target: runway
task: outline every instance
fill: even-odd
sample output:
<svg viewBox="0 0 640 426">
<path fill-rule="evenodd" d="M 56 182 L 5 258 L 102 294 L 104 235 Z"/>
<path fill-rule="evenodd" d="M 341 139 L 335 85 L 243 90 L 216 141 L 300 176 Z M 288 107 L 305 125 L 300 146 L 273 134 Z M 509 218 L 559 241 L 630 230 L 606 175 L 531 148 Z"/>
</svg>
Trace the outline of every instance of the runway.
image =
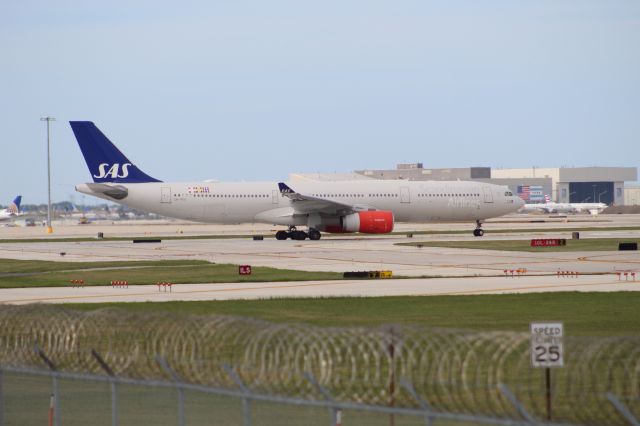
<svg viewBox="0 0 640 426">
<path fill-rule="evenodd" d="M 572 291 L 594 291 L 598 292 L 621 291 L 640 291 L 640 281 L 620 281 L 616 275 L 597 275 L 574 278 L 540 277 L 494 277 L 415 279 L 351 280 L 260 283 L 177 284 L 172 286 L 171 292 L 153 285 L 133 286 L 126 288 L 113 288 L 109 286 L 94 286 L 82 288 L 65 287 L 4 289 L 0 291 L 0 303 L 17 304 L 42 303 L 79 303 L 191 301 L 314 297 L 372 297 L 395 296 L 460 295 Z"/>
<path fill-rule="evenodd" d="M 392 270 L 395 277 L 411 277 L 407 279 L 364 281 L 338 281 L 282 283 L 222 284 L 177 285 L 171 294 L 158 294 L 156 287 L 132 286 L 128 289 L 89 287 L 81 289 L 60 288 L 16 289 L 0 289 L 0 303 L 142 301 L 183 300 L 215 300 L 243 298 L 358 296 L 418 295 L 556 291 L 599 291 L 638 290 L 637 284 L 617 283 L 616 271 L 640 271 L 640 255 L 636 251 L 539 252 L 496 251 L 429 247 L 401 246 L 397 243 L 442 240 L 471 240 L 475 238 L 466 234 L 415 235 L 412 239 L 402 235 L 372 236 L 336 236 L 316 241 L 278 241 L 272 238 L 257 241 L 247 238 L 165 240 L 160 243 L 133 244 L 131 240 L 118 241 L 100 240 L 81 242 L 62 242 L 54 238 L 46 242 L 0 242 L 0 258 L 79 262 L 93 261 L 199 259 L 217 263 L 244 264 L 308 271 L 327 271 Z M 497 223 L 488 225 L 488 232 L 482 240 L 548 238 L 571 238 L 571 231 L 553 231 L 545 222 L 536 233 L 519 232 L 524 227 L 531 228 L 539 224 L 521 223 L 509 224 Z M 640 239 L 640 230 L 618 230 L 616 226 L 640 225 L 640 215 L 622 217 L 613 216 L 609 219 L 593 218 L 593 222 L 580 225 L 597 229 L 581 232 L 581 238 L 609 238 L 614 237 Z M 144 229 L 154 229 L 153 236 L 174 234 L 175 224 L 141 226 L 135 231 L 125 227 L 124 234 L 144 235 L 152 233 Z M 503 271 L 526 268 L 529 275 L 544 275 L 505 279 Z M 555 274 L 559 271 L 577 271 L 582 275 L 576 279 L 558 279 Z M 113 235 L 118 228 L 104 225 L 100 228 L 84 228 L 86 236 L 98 229 Z M 235 233 L 251 233 L 256 230 L 250 225 L 232 227 Z M 509 233 L 491 232 L 490 227 L 497 229 L 513 228 Z M 462 228 L 469 224 L 451 224 L 451 229 Z M 70 234 L 78 236 L 77 225 Z"/>
<path fill-rule="evenodd" d="M 436 237 L 422 236 L 410 239 L 397 236 L 384 237 L 356 237 L 330 238 L 319 241 L 279 241 L 272 239 L 257 241 L 248 239 L 166 240 L 161 243 L 143 244 L 134 244 L 130 241 L 50 242 L 42 243 L 0 243 L 0 258 L 60 261 L 93 261 L 199 259 L 219 263 L 242 264 L 299 270 L 318 271 L 391 270 L 395 275 L 415 277 L 422 276 L 477 276 L 501 274 L 503 270 L 525 268 L 531 273 L 552 274 L 559 270 L 569 270 L 584 273 L 612 273 L 618 270 L 634 270 L 640 268 L 640 257 L 637 252 L 525 252 L 401 246 L 396 244 L 411 241 L 433 241 Z M 621 231 L 595 231 L 583 233 L 583 238 L 622 235 Z M 485 240 L 505 238 L 535 238 L 535 236 L 510 235 L 512 236 L 488 236 Z M 445 237 L 449 240 L 465 240 L 473 237 L 451 235 Z M 640 239 L 640 232 L 635 232 L 635 237 Z M 552 234 L 559 237 L 568 237 L 564 235 Z"/>
</svg>

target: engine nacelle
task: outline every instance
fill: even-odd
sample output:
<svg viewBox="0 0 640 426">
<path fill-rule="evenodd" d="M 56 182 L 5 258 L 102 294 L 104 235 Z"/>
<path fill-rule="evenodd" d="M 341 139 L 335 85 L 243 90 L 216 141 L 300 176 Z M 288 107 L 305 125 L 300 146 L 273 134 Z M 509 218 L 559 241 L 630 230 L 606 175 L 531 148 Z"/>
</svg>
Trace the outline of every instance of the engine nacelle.
<svg viewBox="0 0 640 426">
<path fill-rule="evenodd" d="M 393 231 L 394 223 L 393 213 L 389 211 L 363 211 L 344 216 L 340 218 L 341 228 L 342 232 L 377 233 L 388 233 Z"/>
</svg>

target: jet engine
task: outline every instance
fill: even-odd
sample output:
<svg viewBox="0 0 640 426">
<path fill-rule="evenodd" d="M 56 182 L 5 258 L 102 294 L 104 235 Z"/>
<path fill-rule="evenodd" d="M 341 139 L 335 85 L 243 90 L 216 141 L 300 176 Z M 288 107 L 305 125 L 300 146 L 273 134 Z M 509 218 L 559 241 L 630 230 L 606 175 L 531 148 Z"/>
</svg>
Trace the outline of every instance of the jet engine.
<svg viewBox="0 0 640 426">
<path fill-rule="evenodd" d="M 392 211 L 363 211 L 340 217 L 340 221 L 339 226 L 328 226 L 324 229 L 328 232 L 349 232 L 372 233 L 387 233 L 392 232 L 394 225 L 394 219 Z"/>
</svg>

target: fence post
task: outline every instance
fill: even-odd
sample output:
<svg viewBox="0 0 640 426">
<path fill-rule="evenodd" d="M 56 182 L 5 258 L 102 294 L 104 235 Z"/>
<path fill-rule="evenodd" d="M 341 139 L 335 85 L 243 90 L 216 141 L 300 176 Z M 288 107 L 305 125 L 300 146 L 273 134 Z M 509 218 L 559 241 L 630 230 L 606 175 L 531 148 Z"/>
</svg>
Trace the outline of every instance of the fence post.
<svg viewBox="0 0 640 426">
<path fill-rule="evenodd" d="M 633 426 L 640 426 L 640 423 L 631 412 L 616 396 L 611 393 L 607 393 L 607 397 L 608 399 L 619 413 Z"/>
<path fill-rule="evenodd" d="M 61 423 L 60 416 L 59 391 L 57 374 L 56 373 L 57 369 L 56 365 L 52 362 L 40 348 L 37 344 L 34 347 L 36 354 L 40 357 L 50 370 L 52 379 L 52 387 L 54 406 L 53 421 L 55 426 L 60 426 Z"/>
<path fill-rule="evenodd" d="M 306 379 L 316 388 L 331 405 L 329 408 L 330 416 L 330 426 L 334 426 L 338 425 L 339 416 L 338 412 L 339 410 L 332 404 L 336 402 L 329 391 L 318 382 L 313 374 L 309 372 L 304 372 L 303 374 Z"/>
<path fill-rule="evenodd" d="M 401 378 L 399 383 L 418 403 L 420 405 L 421 409 L 425 411 L 425 422 L 427 426 L 431 426 L 434 419 L 433 412 L 429 404 L 423 398 L 418 395 L 413 386 L 406 378 Z"/>
<path fill-rule="evenodd" d="M 111 400 L 112 422 L 112 426 L 118 426 L 118 409 L 116 379 L 115 374 L 109 366 L 95 350 L 96 349 L 91 349 L 91 354 L 98 363 L 103 370 L 110 376 Z"/>
<path fill-rule="evenodd" d="M 165 358 L 164 358 L 158 354 L 156 356 L 156 360 L 161 367 L 171 378 L 177 385 L 178 397 L 178 412 L 179 426 L 185 426 L 184 396 L 184 389 L 183 384 L 184 382 L 173 369 L 170 368 Z"/>
<path fill-rule="evenodd" d="M 251 411 L 250 400 L 251 392 L 246 386 L 233 368 L 227 364 L 223 364 L 223 368 L 229 375 L 235 383 L 239 386 L 243 393 L 242 406 L 243 404 L 243 422 L 244 426 L 251 426 Z"/>
<path fill-rule="evenodd" d="M 499 384 L 498 387 L 501 393 L 509 400 L 519 413 L 527 422 L 532 423 L 536 423 L 535 419 L 530 415 L 524 407 L 510 390 L 505 384 Z"/>
</svg>

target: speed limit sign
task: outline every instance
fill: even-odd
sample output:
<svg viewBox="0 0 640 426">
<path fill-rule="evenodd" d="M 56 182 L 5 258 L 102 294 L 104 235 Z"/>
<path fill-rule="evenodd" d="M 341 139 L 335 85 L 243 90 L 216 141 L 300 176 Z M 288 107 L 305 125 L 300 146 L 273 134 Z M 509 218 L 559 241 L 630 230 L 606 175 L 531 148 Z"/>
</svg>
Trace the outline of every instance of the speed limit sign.
<svg viewBox="0 0 640 426">
<path fill-rule="evenodd" d="M 530 323 L 531 341 L 531 363 L 534 368 L 547 367 L 561 367 L 564 365 L 563 346 L 563 323 L 559 322 L 537 322 L 535 323 Z"/>
</svg>

